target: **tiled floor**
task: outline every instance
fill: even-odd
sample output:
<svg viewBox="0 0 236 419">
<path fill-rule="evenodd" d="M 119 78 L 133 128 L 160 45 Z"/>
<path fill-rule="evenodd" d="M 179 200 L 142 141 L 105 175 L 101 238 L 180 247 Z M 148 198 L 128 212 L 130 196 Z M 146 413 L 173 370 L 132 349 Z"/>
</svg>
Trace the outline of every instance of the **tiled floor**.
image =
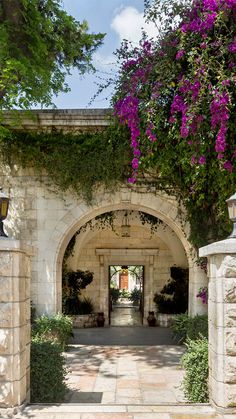
<svg viewBox="0 0 236 419">
<path fill-rule="evenodd" d="M 67 399 L 68 403 L 77 403 L 81 402 L 92 403 L 97 402 L 103 404 L 149 404 L 171 402 L 171 403 L 184 402 L 184 398 L 183 393 L 180 387 L 183 375 L 183 371 L 179 365 L 179 360 L 185 349 L 179 346 L 157 346 L 121 347 L 72 345 L 66 355 L 67 361 L 67 365 L 69 369 L 67 384 L 70 389 Z"/>
<path fill-rule="evenodd" d="M 113 309 L 111 313 L 111 326 L 138 326 L 142 325 L 142 321 L 141 312 L 140 312 L 138 307 L 133 306 L 130 304 L 124 304 L 122 305 L 113 305 Z"/>
</svg>

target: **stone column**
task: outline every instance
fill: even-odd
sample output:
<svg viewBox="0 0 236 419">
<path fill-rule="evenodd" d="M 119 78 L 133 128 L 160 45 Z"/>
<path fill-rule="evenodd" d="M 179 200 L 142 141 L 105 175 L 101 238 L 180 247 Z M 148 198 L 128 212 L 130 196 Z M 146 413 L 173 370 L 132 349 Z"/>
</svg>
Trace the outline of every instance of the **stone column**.
<svg viewBox="0 0 236 419">
<path fill-rule="evenodd" d="M 208 310 L 209 320 L 209 378 L 210 400 L 212 404 L 219 408 L 231 412 L 236 412 L 236 239 L 228 239 L 226 240 L 214 243 L 200 249 L 199 256 L 208 256 L 209 294 Z"/>
<path fill-rule="evenodd" d="M 21 405 L 24 402 L 29 399 L 29 392 L 30 382 L 29 378 L 30 358 L 30 263 L 29 257 L 24 249 L 23 250 L 19 241 L 6 238 L 0 238 L 0 408 L 10 408 Z"/>
</svg>

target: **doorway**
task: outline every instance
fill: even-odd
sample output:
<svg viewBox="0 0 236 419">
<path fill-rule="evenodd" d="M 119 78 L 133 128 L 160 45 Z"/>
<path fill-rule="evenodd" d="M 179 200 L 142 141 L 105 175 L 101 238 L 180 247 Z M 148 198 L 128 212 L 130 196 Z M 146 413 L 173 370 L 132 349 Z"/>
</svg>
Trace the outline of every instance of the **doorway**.
<svg viewBox="0 0 236 419">
<path fill-rule="evenodd" d="M 139 326 L 143 325 L 144 287 L 144 265 L 109 265 L 109 324 L 112 326 Z"/>
</svg>

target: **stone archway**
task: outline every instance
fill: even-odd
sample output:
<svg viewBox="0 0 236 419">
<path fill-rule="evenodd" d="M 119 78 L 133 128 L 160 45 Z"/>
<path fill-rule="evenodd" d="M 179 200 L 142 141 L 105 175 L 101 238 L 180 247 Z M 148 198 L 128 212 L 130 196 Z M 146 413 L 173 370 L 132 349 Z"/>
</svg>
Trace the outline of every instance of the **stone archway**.
<svg viewBox="0 0 236 419">
<path fill-rule="evenodd" d="M 106 212 L 120 210 L 131 210 L 142 211 L 159 218 L 167 224 L 174 232 L 182 244 L 187 257 L 190 275 L 189 290 L 189 313 L 192 315 L 203 312 L 202 304 L 196 298 L 198 288 L 206 284 L 206 274 L 195 264 L 195 255 L 191 246 L 188 240 L 189 226 L 184 220 L 184 209 L 179 207 L 177 201 L 173 198 L 161 193 L 155 195 L 145 190 L 139 191 L 134 191 L 128 188 L 124 187 L 112 195 L 99 193 L 96 197 L 96 203 L 92 206 L 88 206 L 83 202 L 78 203 L 74 202 L 73 206 L 58 220 L 53 230 L 48 234 L 47 247 L 42 247 L 39 242 L 39 259 L 38 263 L 39 273 L 38 281 L 42 280 L 45 284 L 45 275 L 47 279 L 46 285 L 48 290 L 44 290 L 43 302 L 38 296 L 38 312 L 51 314 L 61 310 L 61 271 L 62 261 L 66 247 L 71 238 L 81 226 L 90 220 L 99 215 Z"/>
</svg>

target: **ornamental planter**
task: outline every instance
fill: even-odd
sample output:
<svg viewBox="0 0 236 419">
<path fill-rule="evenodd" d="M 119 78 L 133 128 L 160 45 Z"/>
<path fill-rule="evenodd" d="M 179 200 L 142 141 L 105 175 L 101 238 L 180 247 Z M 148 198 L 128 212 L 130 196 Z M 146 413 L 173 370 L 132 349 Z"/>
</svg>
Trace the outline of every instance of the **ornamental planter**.
<svg viewBox="0 0 236 419">
<path fill-rule="evenodd" d="M 170 327 L 172 325 L 173 321 L 173 320 L 176 316 L 176 314 L 170 314 L 162 313 L 158 313 L 157 316 L 157 325 L 160 327 Z"/>
</svg>

